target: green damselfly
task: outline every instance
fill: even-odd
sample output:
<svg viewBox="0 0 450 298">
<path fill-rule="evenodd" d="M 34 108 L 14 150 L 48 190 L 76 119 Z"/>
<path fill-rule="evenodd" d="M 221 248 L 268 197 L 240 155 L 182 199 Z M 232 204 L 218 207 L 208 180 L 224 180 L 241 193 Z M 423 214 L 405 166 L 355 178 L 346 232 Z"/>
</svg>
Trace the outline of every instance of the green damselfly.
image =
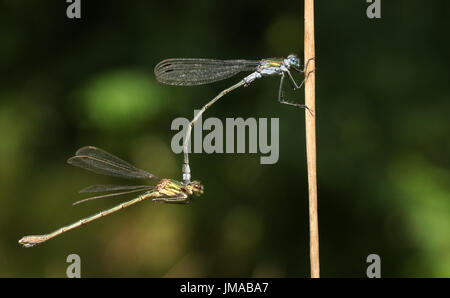
<svg viewBox="0 0 450 298">
<path fill-rule="evenodd" d="M 291 69 L 304 74 L 308 65 L 309 61 L 313 59 L 309 59 L 304 68 L 300 70 L 300 59 L 295 55 L 290 54 L 287 58 L 273 58 L 258 60 L 222 60 L 208 59 L 186 58 L 176 58 L 164 60 L 158 63 L 154 70 L 157 80 L 161 83 L 169 85 L 182 86 L 191 86 L 207 84 L 226 79 L 231 77 L 241 72 L 252 71 L 252 73 L 248 75 L 237 83 L 222 91 L 205 105 L 201 109 L 195 116 L 190 123 L 187 129 L 183 146 L 184 158 L 183 168 L 182 170 L 184 183 L 189 183 L 191 178 L 188 154 L 188 149 L 192 128 L 196 122 L 208 108 L 225 95 L 234 90 L 242 86 L 246 87 L 257 79 L 267 76 L 272 76 L 277 75 L 281 76 L 278 94 L 278 102 L 301 108 L 307 108 L 306 105 L 285 101 L 283 95 L 283 85 L 286 73 L 295 90 L 298 89 L 304 84 L 305 79 L 298 85 L 290 72 Z"/>
<path fill-rule="evenodd" d="M 91 200 L 139 192 L 145 192 L 136 198 L 118 205 L 114 207 L 85 218 L 47 234 L 26 236 L 20 239 L 19 243 L 26 247 L 31 247 L 98 219 L 145 200 L 150 199 L 155 202 L 173 203 L 184 204 L 188 203 L 195 197 L 203 194 L 203 187 L 201 183 L 196 181 L 185 183 L 170 179 L 161 179 L 146 171 L 139 169 L 127 162 L 101 149 L 92 146 L 88 146 L 79 149 L 73 157 L 69 158 L 67 162 L 72 165 L 100 174 L 105 175 L 128 179 L 149 179 L 159 182 L 155 185 L 120 186 L 116 185 L 94 185 L 83 189 L 79 192 L 93 193 L 108 192 L 115 192 L 107 194 L 91 197 L 74 203 L 74 205 Z"/>
</svg>

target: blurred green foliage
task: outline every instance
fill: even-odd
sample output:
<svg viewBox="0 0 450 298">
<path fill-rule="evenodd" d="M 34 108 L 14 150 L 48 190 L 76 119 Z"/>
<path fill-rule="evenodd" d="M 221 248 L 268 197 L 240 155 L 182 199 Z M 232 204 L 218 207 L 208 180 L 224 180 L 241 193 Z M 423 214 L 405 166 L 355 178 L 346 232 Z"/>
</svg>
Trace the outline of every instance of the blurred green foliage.
<svg viewBox="0 0 450 298">
<path fill-rule="evenodd" d="M 82 1 L 82 20 L 70 20 L 65 17 L 66 2 L 4 0 L 0 5 L 0 188 L 0 277 L 65 277 L 67 255 L 76 252 L 82 259 L 82 276 L 96 277 L 165 276 L 212 277 L 225 276 L 292 277 L 309 275 L 308 244 L 308 213 L 303 112 L 277 103 L 278 79 L 268 78 L 230 94 L 206 113 L 204 117 L 251 117 L 280 118 L 280 159 L 276 165 L 260 165 L 257 154 L 191 154 L 193 178 L 201 180 L 206 188 L 204 195 L 189 206 L 156 205 L 146 202 L 31 249 L 21 248 L 16 241 L 23 235 L 44 233 L 116 204 L 121 198 L 101 200 L 74 207 L 70 203 L 83 198 L 76 191 L 90 184 L 121 183 L 115 179 L 92 174 L 64 163 L 82 145 L 96 145 L 160 176 L 180 179 L 182 156 L 171 152 L 171 121 L 177 117 L 192 118 L 193 110 L 241 77 L 205 86 L 186 88 L 158 85 L 153 74 L 153 67 L 162 59 L 174 57 L 236 58 L 257 59 L 298 53 L 302 56 L 303 32 L 303 2 L 281 1 L 236 2 L 226 1 Z M 383 1 L 381 20 L 368 20 L 365 1 L 316 1 L 316 52 L 319 208 L 321 270 L 324 277 L 365 277 L 367 255 L 374 253 L 381 255 L 383 277 L 450 277 L 450 141 L 449 33 L 448 2 Z M 302 91 L 286 91 L 289 99 L 303 101 Z"/>
</svg>

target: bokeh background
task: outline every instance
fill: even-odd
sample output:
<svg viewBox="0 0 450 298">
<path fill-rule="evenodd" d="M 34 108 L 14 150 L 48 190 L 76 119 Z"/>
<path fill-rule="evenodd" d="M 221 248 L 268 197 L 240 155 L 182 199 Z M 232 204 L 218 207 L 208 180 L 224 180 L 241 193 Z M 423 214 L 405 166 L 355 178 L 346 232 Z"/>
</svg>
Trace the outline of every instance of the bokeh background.
<svg viewBox="0 0 450 298">
<path fill-rule="evenodd" d="M 103 199 L 72 207 L 71 203 L 84 197 L 76 191 L 91 184 L 125 183 L 120 180 L 93 174 L 65 163 L 81 145 L 96 145 L 162 177 L 181 179 L 182 156 L 171 151 L 171 121 L 178 117 L 192 118 L 194 108 L 198 108 L 224 88 L 240 80 L 240 76 L 210 85 L 195 87 L 174 87 L 157 84 L 153 72 L 154 66 L 162 59 L 174 57 L 199 57 L 225 59 L 257 59 L 303 53 L 303 1 L 94 1 L 82 1 L 82 20 L 67 19 L 65 1 L 25 1 L 3 0 L 0 4 L 0 277 L 65 277 L 67 255 L 75 253 L 81 257 L 83 277 L 309 277 L 307 184 L 304 134 L 304 112 L 276 103 L 279 78 L 267 78 L 230 94 L 206 113 L 205 117 L 280 118 L 280 158 L 276 165 L 259 165 L 260 154 L 191 154 L 193 177 L 201 180 L 206 188 L 204 196 L 189 206 L 154 204 L 148 201 L 29 249 L 21 248 L 16 241 L 24 235 L 45 233 L 121 202 L 126 198 Z M 450 277 L 450 140 L 449 33 L 449 1 L 382 1 L 382 19 L 371 20 L 366 17 L 367 1 L 316 1 L 317 146 L 321 272 L 323 277 L 366 277 L 366 257 L 373 252 L 381 256 L 382 277 Z M 288 91 L 286 98 L 300 102 L 304 100 L 303 91 Z"/>
</svg>

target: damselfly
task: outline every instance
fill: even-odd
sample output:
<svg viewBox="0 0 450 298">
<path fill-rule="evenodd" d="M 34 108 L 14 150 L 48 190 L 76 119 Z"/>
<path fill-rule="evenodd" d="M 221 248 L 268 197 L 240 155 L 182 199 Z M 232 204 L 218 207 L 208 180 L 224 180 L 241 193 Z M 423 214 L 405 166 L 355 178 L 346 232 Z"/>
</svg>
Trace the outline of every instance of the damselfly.
<svg viewBox="0 0 450 298">
<path fill-rule="evenodd" d="M 278 100 L 280 103 L 302 108 L 307 108 L 306 105 L 285 101 L 283 95 L 283 84 L 286 73 L 295 90 L 302 87 L 305 79 L 298 85 L 289 70 L 292 69 L 304 74 L 308 64 L 311 59 L 309 59 L 304 68 L 300 70 L 300 59 L 295 55 L 289 55 L 286 59 L 282 58 L 274 58 L 259 60 L 222 60 L 206 59 L 184 58 L 177 58 L 164 60 L 157 64 L 154 71 L 158 81 L 164 84 L 180 86 L 190 86 L 207 84 L 226 79 L 245 71 L 251 71 L 253 72 L 237 83 L 222 91 L 205 105 L 201 109 L 194 117 L 187 129 L 183 146 L 184 157 L 183 170 L 183 179 L 184 183 L 189 183 L 191 177 L 188 156 L 188 146 L 192 128 L 196 122 L 207 109 L 223 96 L 232 91 L 242 86 L 246 87 L 255 80 L 265 76 L 279 75 L 281 77 L 278 94 Z"/>
<path fill-rule="evenodd" d="M 179 182 L 171 179 L 161 179 L 150 173 L 140 169 L 107 152 L 95 147 L 89 146 L 80 149 L 76 152 L 75 156 L 68 159 L 69 164 L 100 174 L 129 179 L 151 179 L 159 182 L 157 185 L 120 186 L 114 185 L 94 185 L 81 190 L 80 192 L 94 193 L 116 191 L 115 193 L 101 195 L 88 198 L 74 203 L 74 205 L 90 200 L 128 194 L 138 192 L 145 192 L 136 198 L 118 205 L 110 209 L 106 210 L 85 218 L 45 235 L 38 235 L 26 236 L 20 239 L 19 243 L 26 247 L 31 247 L 86 224 L 110 214 L 145 200 L 150 199 L 155 202 L 175 203 L 184 204 L 188 203 L 195 197 L 203 194 L 203 186 L 197 181 L 186 183 Z"/>
</svg>

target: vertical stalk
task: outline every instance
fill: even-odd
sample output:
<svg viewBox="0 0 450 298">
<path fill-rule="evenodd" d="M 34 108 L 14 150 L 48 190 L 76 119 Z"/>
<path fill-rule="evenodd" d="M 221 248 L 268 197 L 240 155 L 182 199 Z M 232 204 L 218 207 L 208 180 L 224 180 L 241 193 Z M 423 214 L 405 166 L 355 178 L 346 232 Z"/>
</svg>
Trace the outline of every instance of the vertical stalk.
<svg viewBox="0 0 450 298">
<path fill-rule="evenodd" d="M 319 253 L 318 213 L 317 210 L 317 191 L 316 168 L 316 134 L 315 115 L 317 114 L 315 108 L 315 72 L 309 72 L 315 69 L 315 60 L 308 60 L 315 57 L 314 19 L 314 0 L 305 0 L 304 14 L 304 54 L 305 64 L 309 61 L 308 68 L 304 71 L 307 78 L 305 85 L 305 104 L 310 109 L 305 109 L 306 146 L 307 157 L 308 179 L 309 205 L 310 244 L 310 256 L 311 278 L 320 278 Z"/>
</svg>

